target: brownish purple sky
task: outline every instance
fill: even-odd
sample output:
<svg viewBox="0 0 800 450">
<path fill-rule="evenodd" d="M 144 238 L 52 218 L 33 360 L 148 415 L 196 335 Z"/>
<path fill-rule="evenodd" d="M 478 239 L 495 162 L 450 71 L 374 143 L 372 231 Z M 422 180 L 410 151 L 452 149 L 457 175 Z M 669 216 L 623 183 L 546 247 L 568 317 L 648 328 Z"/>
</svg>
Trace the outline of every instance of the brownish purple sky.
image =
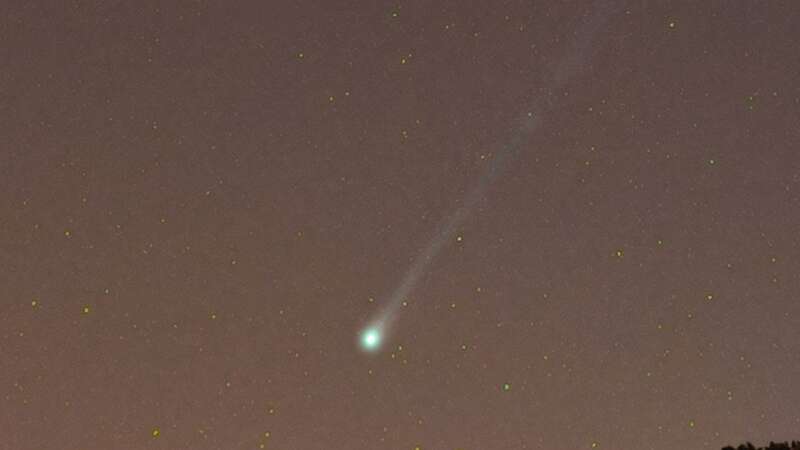
<svg viewBox="0 0 800 450">
<path fill-rule="evenodd" d="M 0 11 L 0 449 L 450 450 L 713 449 L 747 440 L 761 443 L 800 437 L 800 75 L 799 4 L 794 2 L 522 1 L 120 1 L 28 2 L 12 0 Z M 393 321 L 378 352 L 364 353 L 357 336 L 371 321 L 388 313 Z"/>
</svg>

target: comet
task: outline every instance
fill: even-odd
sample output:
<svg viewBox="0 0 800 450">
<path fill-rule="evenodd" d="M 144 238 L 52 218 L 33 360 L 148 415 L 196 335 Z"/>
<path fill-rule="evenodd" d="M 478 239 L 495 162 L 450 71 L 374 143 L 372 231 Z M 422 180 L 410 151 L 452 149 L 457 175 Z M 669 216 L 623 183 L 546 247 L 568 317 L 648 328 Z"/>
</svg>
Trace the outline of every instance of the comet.
<svg viewBox="0 0 800 450">
<path fill-rule="evenodd" d="M 381 311 L 360 331 L 358 342 L 363 351 L 369 353 L 378 352 L 386 341 L 390 330 L 397 318 L 399 308 L 411 293 L 445 244 L 452 241 L 460 226 L 473 212 L 477 204 L 485 199 L 486 191 L 496 177 L 503 173 L 508 165 L 521 150 L 523 146 L 539 128 L 546 108 L 553 108 L 552 102 L 544 101 L 534 101 L 520 117 L 510 140 L 490 160 L 484 172 L 456 209 L 442 222 L 420 254 L 414 259 L 397 286 L 388 297 Z M 561 87 L 572 78 L 584 67 L 591 54 L 595 35 L 607 21 L 611 14 L 608 2 L 599 2 L 594 6 L 595 13 L 580 26 L 570 50 L 552 72 L 549 82 L 545 82 L 548 91 L 553 91 Z"/>
</svg>

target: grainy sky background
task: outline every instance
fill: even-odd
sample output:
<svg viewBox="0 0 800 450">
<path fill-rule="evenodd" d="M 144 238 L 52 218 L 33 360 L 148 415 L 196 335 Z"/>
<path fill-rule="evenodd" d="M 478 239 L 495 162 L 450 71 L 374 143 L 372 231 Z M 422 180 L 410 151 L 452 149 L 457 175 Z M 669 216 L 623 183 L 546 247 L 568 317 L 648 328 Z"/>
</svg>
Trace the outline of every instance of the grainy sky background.
<svg viewBox="0 0 800 450">
<path fill-rule="evenodd" d="M 0 11 L 0 449 L 330 449 L 517 450 L 718 448 L 730 444 L 797 438 L 800 427 L 800 247 L 800 84 L 799 3 L 786 1 L 586 2 L 420 0 L 416 1 L 268 1 L 5 2 Z M 366 354 L 357 347 L 358 332 L 383 311 L 417 258 L 477 188 L 481 197 L 449 234 L 412 288 L 379 352 Z M 511 158 L 482 189 L 480 181 L 504 153 Z M 537 126 L 519 121 L 536 109 Z"/>
</svg>

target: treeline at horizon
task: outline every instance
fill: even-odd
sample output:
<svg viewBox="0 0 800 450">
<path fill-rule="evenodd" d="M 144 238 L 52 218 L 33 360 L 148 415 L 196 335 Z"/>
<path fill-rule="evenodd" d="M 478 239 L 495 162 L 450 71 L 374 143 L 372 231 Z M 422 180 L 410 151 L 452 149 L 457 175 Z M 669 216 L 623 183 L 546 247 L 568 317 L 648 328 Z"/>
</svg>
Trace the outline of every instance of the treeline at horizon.
<svg viewBox="0 0 800 450">
<path fill-rule="evenodd" d="M 771 441 L 768 447 L 755 447 L 752 443 L 748 442 L 744 444 L 740 444 L 738 447 L 728 446 L 722 448 L 722 450 L 800 450 L 800 441 L 792 441 L 790 444 L 789 442 L 777 443 Z"/>
</svg>

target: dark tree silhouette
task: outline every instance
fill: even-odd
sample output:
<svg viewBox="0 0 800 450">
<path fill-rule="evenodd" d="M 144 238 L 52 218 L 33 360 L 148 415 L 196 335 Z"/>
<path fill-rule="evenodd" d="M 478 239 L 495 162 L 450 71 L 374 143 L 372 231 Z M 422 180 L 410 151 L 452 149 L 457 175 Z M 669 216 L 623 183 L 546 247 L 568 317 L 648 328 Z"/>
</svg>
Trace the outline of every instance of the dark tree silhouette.
<svg viewBox="0 0 800 450">
<path fill-rule="evenodd" d="M 722 450 L 800 450 L 800 441 L 792 441 L 791 444 L 787 442 L 780 443 L 776 443 L 771 441 L 768 447 L 754 447 L 752 443 L 748 442 L 746 444 L 742 444 L 737 447 L 727 446 L 722 448 Z"/>
</svg>

